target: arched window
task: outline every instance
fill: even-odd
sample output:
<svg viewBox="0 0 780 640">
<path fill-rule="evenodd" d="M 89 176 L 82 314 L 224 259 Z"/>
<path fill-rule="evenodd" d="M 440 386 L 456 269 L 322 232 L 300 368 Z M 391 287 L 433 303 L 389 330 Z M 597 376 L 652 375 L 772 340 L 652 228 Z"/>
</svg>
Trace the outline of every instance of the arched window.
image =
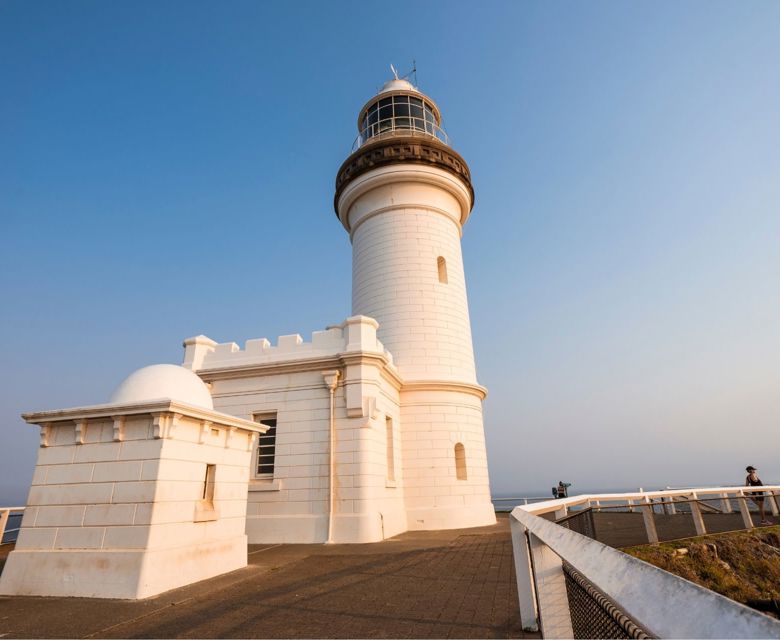
<svg viewBox="0 0 780 640">
<path fill-rule="evenodd" d="M 440 256 L 437 258 L 438 276 L 439 282 L 445 284 L 448 282 L 446 261 L 444 257 Z"/>
<path fill-rule="evenodd" d="M 456 443 L 454 449 L 456 472 L 456 478 L 459 480 L 467 480 L 467 470 L 465 452 L 465 446 L 461 443 Z"/>
</svg>

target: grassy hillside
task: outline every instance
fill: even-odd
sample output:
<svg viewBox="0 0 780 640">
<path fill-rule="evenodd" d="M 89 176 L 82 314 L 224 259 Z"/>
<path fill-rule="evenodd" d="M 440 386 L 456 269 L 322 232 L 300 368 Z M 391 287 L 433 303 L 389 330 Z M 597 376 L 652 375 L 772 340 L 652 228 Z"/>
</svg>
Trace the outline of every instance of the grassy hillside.
<svg viewBox="0 0 780 640">
<path fill-rule="evenodd" d="M 623 549 L 627 553 L 647 562 L 751 607 L 780 618 L 780 526 L 705 536 L 654 545 L 646 545 Z"/>
</svg>

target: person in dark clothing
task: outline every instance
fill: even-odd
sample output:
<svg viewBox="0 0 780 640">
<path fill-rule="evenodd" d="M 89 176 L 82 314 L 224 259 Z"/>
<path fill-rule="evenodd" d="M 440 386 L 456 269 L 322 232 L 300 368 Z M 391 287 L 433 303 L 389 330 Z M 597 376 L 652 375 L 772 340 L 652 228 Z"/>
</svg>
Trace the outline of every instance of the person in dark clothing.
<svg viewBox="0 0 780 640">
<path fill-rule="evenodd" d="M 764 492 L 758 491 L 754 491 L 752 492 L 747 492 L 759 508 L 760 514 L 760 524 L 764 525 L 773 524 L 765 517 L 764 500 Z M 757 475 L 757 469 L 752 466 L 747 466 L 746 470 L 748 474 L 744 485 L 753 487 L 758 486 L 763 486 L 763 483 Z"/>
<path fill-rule="evenodd" d="M 559 481 L 557 489 L 557 498 L 564 498 L 568 497 L 568 493 L 567 489 L 571 486 L 571 483 L 564 483 L 563 481 Z"/>
</svg>

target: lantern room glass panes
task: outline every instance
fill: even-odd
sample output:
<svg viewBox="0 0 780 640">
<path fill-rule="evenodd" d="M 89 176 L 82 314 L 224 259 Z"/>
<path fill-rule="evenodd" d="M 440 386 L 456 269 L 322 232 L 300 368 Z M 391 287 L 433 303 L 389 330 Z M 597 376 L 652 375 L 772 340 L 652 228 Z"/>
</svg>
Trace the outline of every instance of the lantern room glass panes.
<svg viewBox="0 0 780 640">
<path fill-rule="evenodd" d="M 433 107 L 422 99 L 406 95 L 398 95 L 380 99 L 369 107 L 361 123 L 361 139 L 364 141 L 380 133 L 399 129 L 414 130 L 425 132 L 432 135 L 437 135 L 438 125 L 434 112 Z"/>
</svg>

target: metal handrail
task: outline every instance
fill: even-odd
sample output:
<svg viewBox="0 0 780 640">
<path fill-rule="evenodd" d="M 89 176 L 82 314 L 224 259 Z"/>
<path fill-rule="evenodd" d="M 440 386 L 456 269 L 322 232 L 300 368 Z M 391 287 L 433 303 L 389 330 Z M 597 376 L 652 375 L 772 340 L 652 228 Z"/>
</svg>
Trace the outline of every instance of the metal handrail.
<svg viewBox="0 0 780 640">
<path fill-rule="evenodd" d="M 537 516 L 542 514 L 593 502 L 622 502 L 637 507 L 658 498 L 679 497 L 686 497 L 694 493 L 700 499 L 704 496 L 713 496 L 709 499 L 717 499 L 723 497 L 719 494 L 735 494 L 729 497 L 743 496 L 751 498 L 754 491 L 760 491 L 767 494 L 763 497 L 780 497 L 775 494 L 780 493 L 780 485 L 767 485 L 755 488 L 740 485 L 728 487 L 711 487 L 652 491 L 627 493 L 593 494 L 583 494 L 560 499 L 549 498 L 543 502 L 525 507 Z M 636 503 L 629 503 L 630 500 L 636 500 Z"/>
<path fill-rule="evenodd" d="M 353 152 L 369 142 L 395 136 L 402 135 L 415 137 L 434 138 L 451 147 L 450 138 L 443 128 L 433 123 L 424 121 L 424 129 L 413 127 L 408 123 L 413 119 L 408 117 L 393 117 L 368 126 L 361 131 L 353 143 L 351 152 Z"/>
<path fill-rule="evenodd" d="M 521 623 L 524 629 L 537 630 L 539 620 L 543 637 L 574 637 L 570 609 L 567 599 L 563 562 L 567 563 L 590 584 L 613 603 L 617 610 L 657 637 L 688 637 L 711 638 L 736 637 L 777 638 L 780 631 L 780 622 L 711 591 L 540 517 L 533 512 L 534 506 L 516 507 L 510 516 Z"/>
</svg>

